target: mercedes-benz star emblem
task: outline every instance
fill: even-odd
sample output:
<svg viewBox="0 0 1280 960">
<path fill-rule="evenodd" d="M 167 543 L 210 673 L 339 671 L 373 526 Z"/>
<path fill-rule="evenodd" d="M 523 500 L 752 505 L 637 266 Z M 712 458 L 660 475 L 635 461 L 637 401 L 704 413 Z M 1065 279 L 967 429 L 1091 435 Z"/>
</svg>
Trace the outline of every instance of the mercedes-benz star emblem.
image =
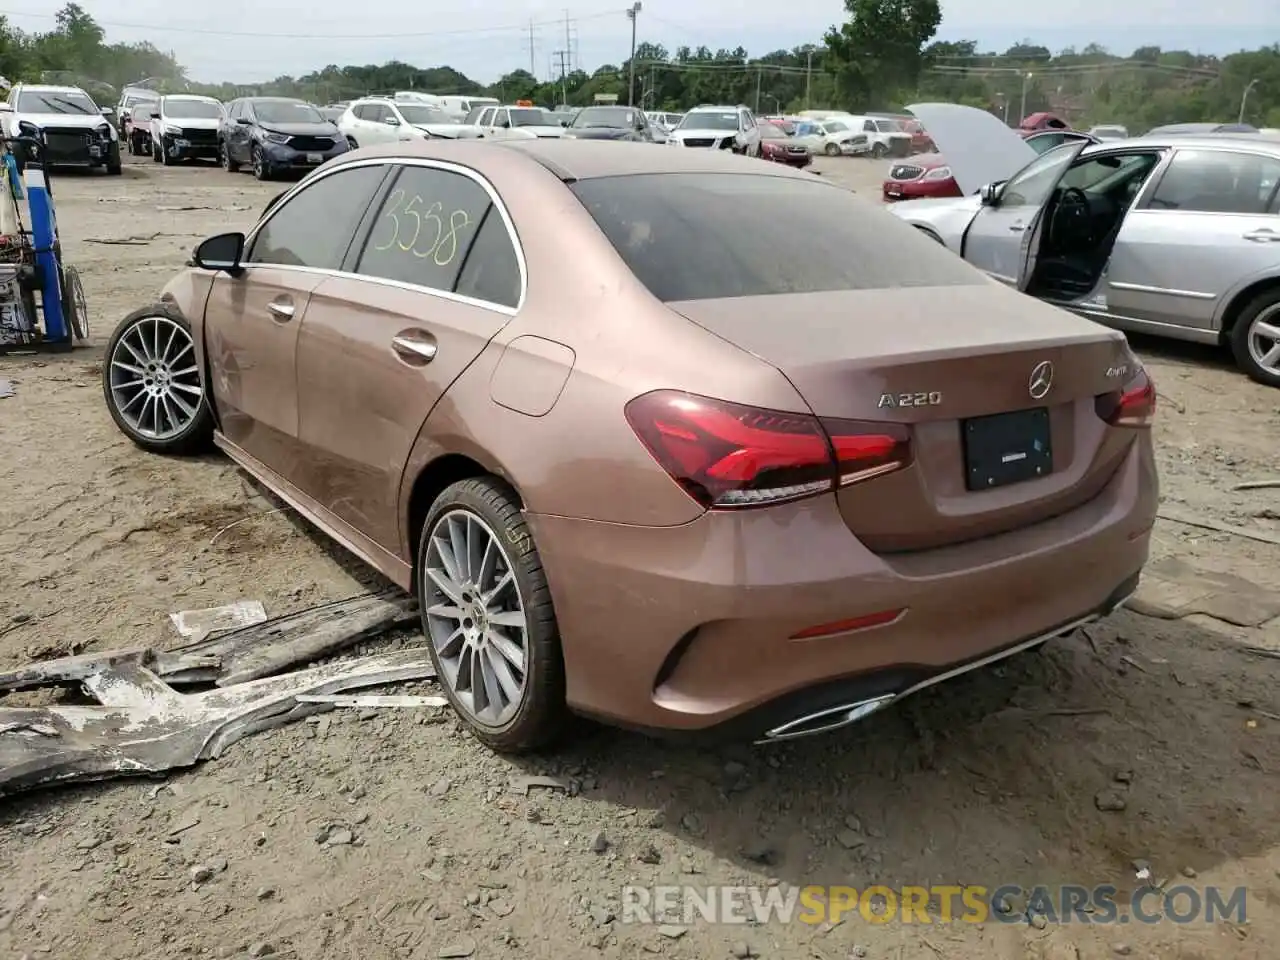
<svg viewBox="0 0 1280 960">
<path fill-rule="evenodd" d="M 1030 395 L 1035 400 L 1043 399 L 1051 389 L 1054 373 L 1053 364 L 1047 360 L 1039 363 L 1034 367 L 1031 373 L 1028 386 Z"/>
</svg>

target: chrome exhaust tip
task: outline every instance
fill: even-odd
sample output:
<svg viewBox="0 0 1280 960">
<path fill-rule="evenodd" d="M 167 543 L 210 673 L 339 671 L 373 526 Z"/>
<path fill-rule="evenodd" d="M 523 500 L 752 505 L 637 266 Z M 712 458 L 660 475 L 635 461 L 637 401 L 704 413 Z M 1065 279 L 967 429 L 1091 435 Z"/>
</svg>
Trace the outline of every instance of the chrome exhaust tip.
<svg viewBox="0 0 1280 960">
<path fill-rule="evenodd" d="M 760 744 L 772 743 L 825 733 L 854 724 L 882 708 L 897 698 L 896 693 L 838 706 L 804 715 L 768 731 L 756 742 Z"/>
</svg>

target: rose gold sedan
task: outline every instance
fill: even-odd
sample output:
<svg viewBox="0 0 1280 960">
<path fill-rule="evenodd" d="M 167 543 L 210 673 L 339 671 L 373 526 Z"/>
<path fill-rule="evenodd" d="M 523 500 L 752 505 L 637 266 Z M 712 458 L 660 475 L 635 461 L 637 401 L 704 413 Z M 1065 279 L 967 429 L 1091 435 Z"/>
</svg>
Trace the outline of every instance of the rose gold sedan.
<svg viewBox="0 0 1280 960">
<path fill-rule="evenodd" d="M 1038 644 L 1115 609 L 1134 588 L 1146 558 L 1158 491 L 1149 429 L 1156 391 L 1119 334 L 1000 286 L 896 218 L 809 174 L 718 152 L 615 142 L 529 141 L 505 143 L 416 141 L 357 151 L 329 162 L 282 196 L 250 231 L 208 238 L 155 304 L 126 317 L 112 336 L 104 369 L 105 402 L 121 430 L 145 450 L 177 455 L 215 444 L 332 538 L 420 598 L 426 640 L 448 699 L 482 740 L 500 750 L 545 746 L 571 711 L 642 729 L 783 739 L 839 727 L 927 685 Z"/>
</svg>

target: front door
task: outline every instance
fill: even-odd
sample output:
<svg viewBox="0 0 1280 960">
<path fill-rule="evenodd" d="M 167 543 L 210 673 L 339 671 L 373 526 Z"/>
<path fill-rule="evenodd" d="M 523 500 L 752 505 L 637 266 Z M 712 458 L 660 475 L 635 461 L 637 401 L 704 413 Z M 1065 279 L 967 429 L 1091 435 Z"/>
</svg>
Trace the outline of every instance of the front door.
<svg viewBox="0 0 1280 960">
<path fill-rule="evenodd" d="M 1032 241 L 1041 212 L 1049 200 L 1058 181 L 1085 145 L 1080 143 L 1053 150 L 1034 160 L 1006 182 L 993 202 L 982 206 L 969 227 L 963 242 L 964 259 L 1004 283 L 1017 288 L 1030 257 Z"/>
<path fill-rule="evenodd" d="M 251 105 L 247 102 L 241 104 L 240 112 L 228 127 L 228 155 L 237 163 L 247 164 L 251 162 L 252 121 L 253 117 Z"/>
<path fill-rule="evenodd" d="M 1118 237 L 1108 274 L 1108 310 L 1115 314 L 1148 323 L 1210 333 L 1218 328 L 1228 298 L 1244 283 L 1280 265 L 1280 160 L 1242 150 L 1219 149 L 1178 149 L 1146 200 L 1128 215 Z"/>
<path fill-rule="evenodd" d="M 512 317 L 520 299 L 521 281 L 512 235 L 486 190 L 473 178 L 423 162 L 404 165 L 360 245 L 348 258 L 344 274 L 325 280 L 313 297 L 298 349 L 300 441 L 311 464 L 305 492 L 359 533 L 387 551 L 407 560 L 410 545 L 400 541 L 398 496 L 403 473 L 416 440 L 435 403 Z"/>
<path fill-rule="evenodd" d="M 222 432 L 227 440 L 286 479 L 295 482 L 301 471 L 297 455 L 298 415 L 296 371 L 298 339 L 317 288 L 342 263 L 357 227 L 384 175 L 384 166 L 349 168 L 319 179 L 277 205 L 249 240 L 242 271 L 238 276 L 219 275 L 214 281 L 206 309 L 206 328 L 216 402 L 222 416 Z"/>
</svg>

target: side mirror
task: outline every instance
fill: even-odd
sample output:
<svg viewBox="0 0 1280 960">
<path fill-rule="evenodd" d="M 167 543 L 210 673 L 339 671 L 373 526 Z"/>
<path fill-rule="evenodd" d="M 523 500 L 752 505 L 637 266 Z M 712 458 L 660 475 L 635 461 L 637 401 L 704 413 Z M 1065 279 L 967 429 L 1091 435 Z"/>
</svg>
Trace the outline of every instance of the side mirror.
<svg viewBox="0 0 1280 960">
<path fill-rule="evenodd" d="M 393 116 L 384 119 L 384 124 L 391 126 L 400 126 L 400 120 Z"/>
<path fill-rule="evenodd" d="M 151 119 L 161 119 L 161 113 L 153 111 L 149 115 Z"/>
<path fill-rule="evenodd" d="M 238 117 L 235 122 L 239 125 L 243 125 L 247 126 L 252 124 L 252 119 L 245 117 Z"/>
<path fill-rule="evenodd" d="M 498 127 L 506 129 L 509 129 L 511 125 L 509 120 L 503 120 L 497 124 Z"/>
<path fill-rule="evenodd" d="M 570 125 L 570 121 L 566 119 L 560 121 L 560 125 L 565 128 L 568 128 Z"/>
<path fill-rule="evenodd" d="M 100 113 L 104 116 L 112 116 L 114 112 L 113 108 L 109 107 L 100 107 Z"/>
<path fill-rule="evenodd" d="M 979 193 L 982 205 L 987 206 L 993 206 L 997 205 L 1002 184 L 1001 182 L 987 183 L 980 188 Z"/>
<path fill-rule="evenodd" d="M 192 264 L 201 269 L 226 272 L 236 276 L 240 271 L 245 238 L 243 233 L 236 232 L 216 235 L 206 239 L 196 246 L 193 252 Z"/>
</svg>

